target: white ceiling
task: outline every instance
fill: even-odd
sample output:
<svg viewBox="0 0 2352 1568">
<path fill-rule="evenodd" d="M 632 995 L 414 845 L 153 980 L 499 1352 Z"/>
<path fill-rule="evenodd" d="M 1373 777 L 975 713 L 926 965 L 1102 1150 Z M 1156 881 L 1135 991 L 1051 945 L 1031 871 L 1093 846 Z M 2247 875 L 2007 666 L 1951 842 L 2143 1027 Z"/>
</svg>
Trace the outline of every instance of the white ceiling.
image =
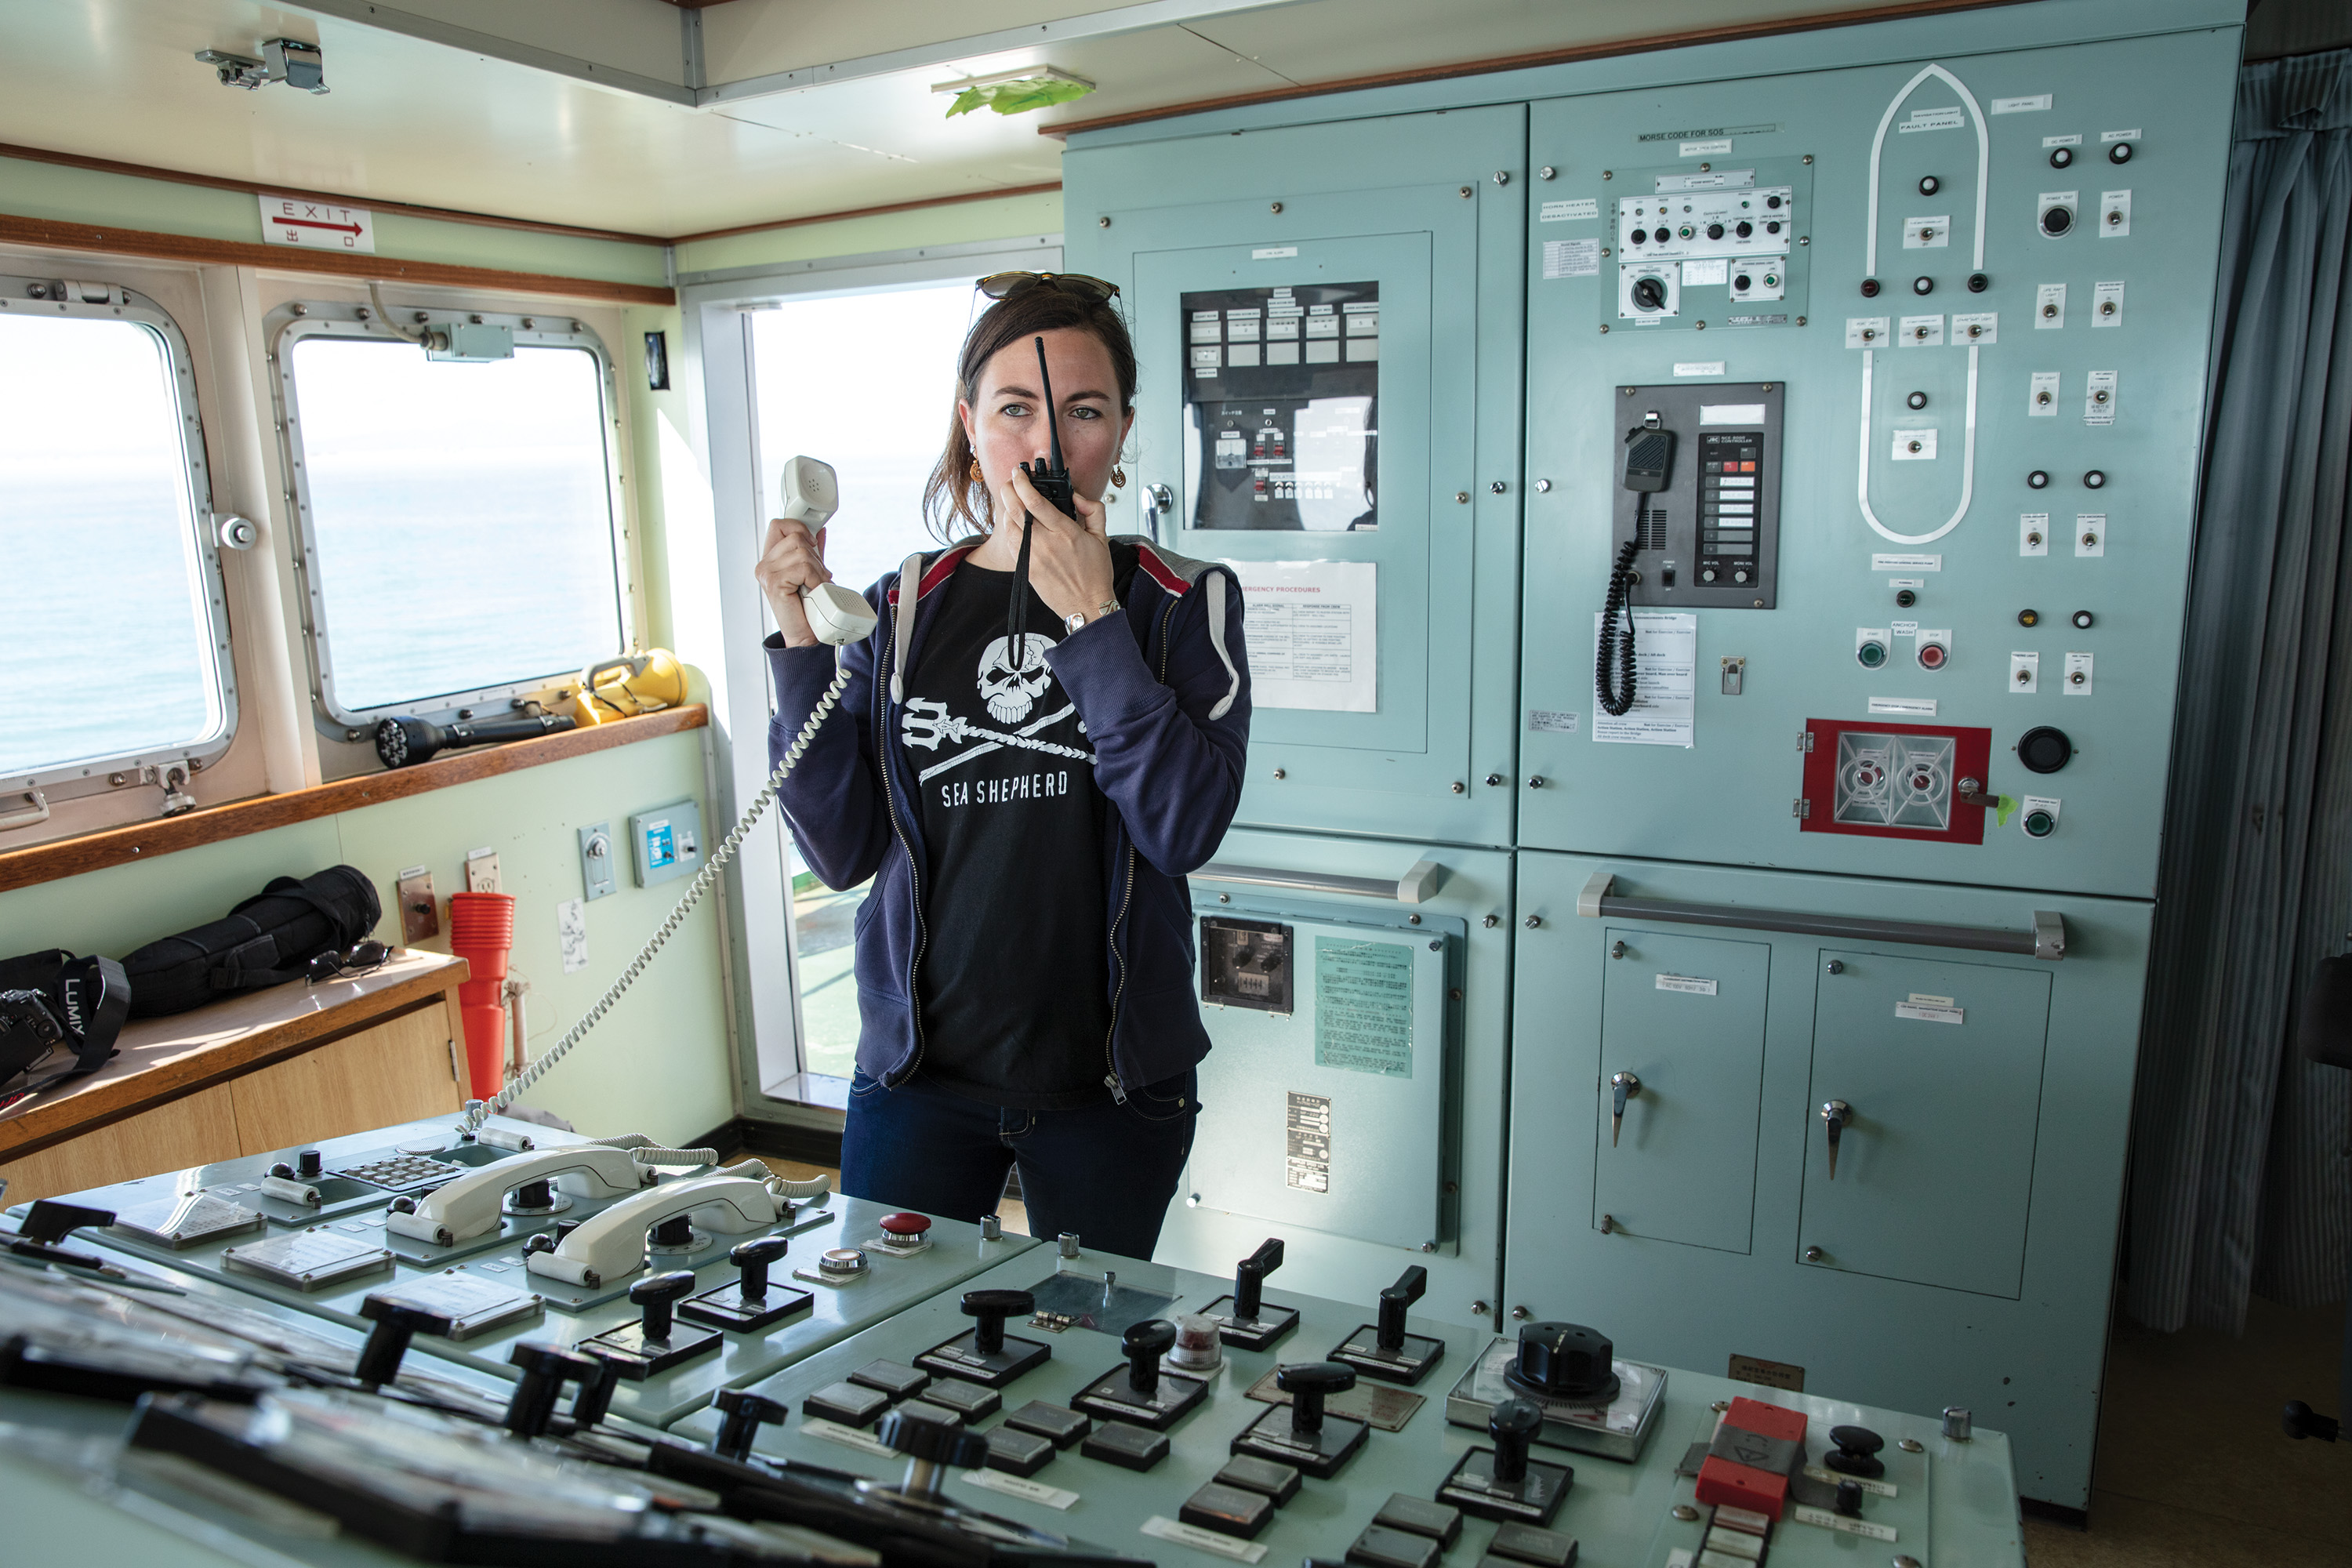
<svg viewBox="0 0 2352 1568">
<path fill-rule="evenodd" d="M 701 13 L 704 79 L 721 98 L 696 108 L 657 95 L 692 97 L 679 13 L 661 0 L 399 0 L 400 9 L 353 0 L 282 6 L 248 0 L 0 0 L 0 37 L 12 65 L 0 106 L 0 142 L 326 193 L 666 236 L 1055 180 L 1061 145 L 1038 125 L 1390 71 L 1862 6 L 1869 0 L 733 0 Z M 1099 84 L 1094 96 L 1042 114 L 945 116 L 934 82 L 1047 62 Z M 331 93 L 316 98 L 277 84 L 251 93 L 222 87 L 192 55 L 206 47 L 249 54 L 278 35 L 318 40 Z M 727 85 L 849 61 L 856 76 L 796 90 L 727 98 Z M 962 41 L 1045 25 L 1084 35 L 963 57 L 942 54 Z"/>
</svg>

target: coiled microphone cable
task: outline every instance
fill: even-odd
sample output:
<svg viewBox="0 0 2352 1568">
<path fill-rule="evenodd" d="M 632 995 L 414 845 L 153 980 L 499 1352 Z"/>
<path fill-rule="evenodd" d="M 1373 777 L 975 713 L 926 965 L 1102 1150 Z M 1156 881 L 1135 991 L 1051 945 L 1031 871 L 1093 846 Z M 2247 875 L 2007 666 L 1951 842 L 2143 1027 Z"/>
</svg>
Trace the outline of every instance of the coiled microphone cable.
<svg viewBox="0 0 2352 1568">
<path fill-rule="evenodd" d="M 1622 716 L 1633 707 L 1636 700 L 1636 673 L 1633 619 L 1630 605 L 1630 594 L 1639 576 L 1633 570 L 1633 562 L 1640 547 L 1639 536 L 1627 540 L 1618 554 L 1610 580 L 1597 646 L 1595 678 L 1596 700 L 1609 715 Z"/>
</svg>

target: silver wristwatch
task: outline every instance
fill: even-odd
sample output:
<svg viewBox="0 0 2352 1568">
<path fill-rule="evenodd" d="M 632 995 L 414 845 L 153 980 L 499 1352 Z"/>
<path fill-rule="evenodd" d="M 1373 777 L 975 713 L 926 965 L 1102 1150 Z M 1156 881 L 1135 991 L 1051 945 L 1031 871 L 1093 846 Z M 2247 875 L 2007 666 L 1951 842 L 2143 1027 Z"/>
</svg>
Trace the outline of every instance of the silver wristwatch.
<svg viewBox="0 0 2352 1568">
<path fill-rule="evenodd" d="M 1089 623 L 1090 616 L 1086 612 L 1076 612 L 1065 618 L 1066 632 L 1074 634 Z M 1118 601 L 1114 598 L 1104 601 L 1094 609 L 1091 618 L 1099 618 L 1116 612 L 1120 607 Z"/>
</svg>

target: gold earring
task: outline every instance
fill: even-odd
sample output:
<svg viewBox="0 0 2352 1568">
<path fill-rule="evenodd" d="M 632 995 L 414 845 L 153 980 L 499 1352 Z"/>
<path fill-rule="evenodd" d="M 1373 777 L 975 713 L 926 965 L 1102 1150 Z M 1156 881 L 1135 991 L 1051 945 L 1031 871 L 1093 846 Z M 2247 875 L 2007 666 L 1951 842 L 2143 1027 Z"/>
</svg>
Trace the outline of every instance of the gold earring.
<svg viewBox="0 0 2352 1568">
<path fill-rule="evenodd" d="M 1127 477 L 1122 467 L 1115 467 L 1111 475 L 1111 484 L 1116 489 L 1123 488 L 1127 482 Z"/>
<path fill-rule="evenodd" d="M 969 464 L 969 482 L 973 486 L 980 486 L 983 484 L 983 477 L 981 466 L 975 458 Z"/>
</svg>

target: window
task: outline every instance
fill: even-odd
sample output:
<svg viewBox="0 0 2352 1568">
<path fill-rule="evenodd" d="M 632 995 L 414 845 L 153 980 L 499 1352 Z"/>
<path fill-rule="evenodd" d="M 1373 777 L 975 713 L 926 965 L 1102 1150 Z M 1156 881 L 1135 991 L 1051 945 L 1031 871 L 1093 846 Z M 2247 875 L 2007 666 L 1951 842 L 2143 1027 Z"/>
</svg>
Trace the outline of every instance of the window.
<svg viewBox="0 0 2352 1568">
<path fill-rule="evenodd" d="M 0 553 L 7 571 L 7 607 L 0 615 L 18 671 L 0 687 L 0 778 L 25 788 L 167 760 L 211 761 L 226 750 L 236 715 L 221 577 L 212 542 L 204 535 L 211 504 L 186 345 L 168 316 L 142 297 L 107 285 L 4 279 L 0 282 Z"/>
<path fill-rule="evenodd" d="M 299 495 L 321 706 L 336 723 L 354 723 L 394 708 L 431 713 L 535 692 L 626 647 L 627 601 L 611 456 L 606 358 L 584 332 L 536 332 L 503 317 L 476 318 L 516 328 L 512 357 L 477 362 L 441 361 L 345 307 L 310 306 L 281 336 L 279 353 L 289 453 Z"/>
<path fill-rule="evenodd" d="M 940 454 L 954 397 L 955 363 L 964 333 L 976 314 L 975 293 L 968 276 L 956 282 L 792 300 L 752 315 L 751 332 L 761 493 L 772 512 L 782 464 L 794 454 L 812 454 L 835 466 L 841 503 L 825 538 L 826 563 L 838 579 L 862 591 L 917 551 L 938 547 L 921 515 L 922 489 Z M 789 871 L 801 1000 L 803 1071 L 846 1078 L 852 1074 L 859 1021 L 852 962 L 852 923 L 865 887 L 833 893 L 793 857 Z"/>
</svg>

